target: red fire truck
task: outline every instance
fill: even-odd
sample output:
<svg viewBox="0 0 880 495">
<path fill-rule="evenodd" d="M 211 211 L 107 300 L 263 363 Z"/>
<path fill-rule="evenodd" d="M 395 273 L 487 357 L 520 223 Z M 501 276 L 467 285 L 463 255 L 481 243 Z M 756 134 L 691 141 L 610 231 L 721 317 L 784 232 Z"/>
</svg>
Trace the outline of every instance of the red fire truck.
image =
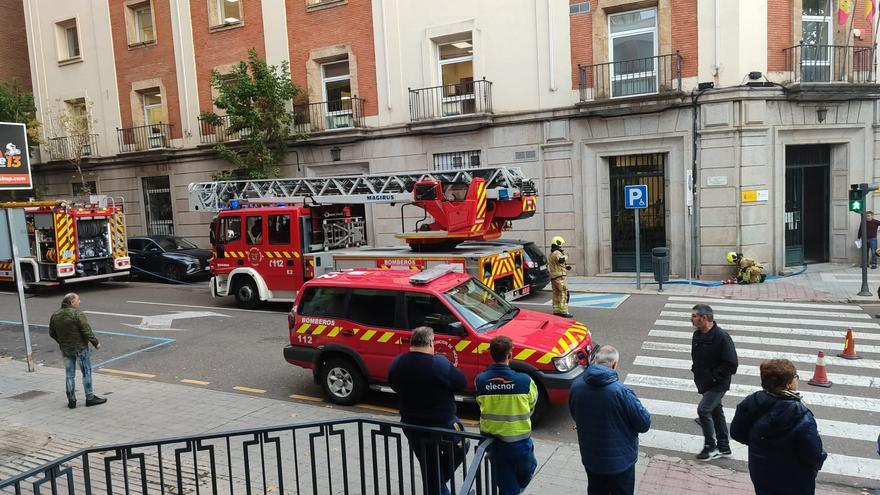
<svg viewBox="0 0 880 495">
<path fill-rule="evenodd" d="M 420 270 L 440 264 L 456 264 L 510 300 L 528 294 L 529 287 L 524 283 L 524 256 L 521 248 L 500 246 L 461 246 L 462 241 L 496 239 L 515 220 L 532 216 L 536 208 L 536 192 L 532 181 L 523 177 L 520 169 L 499 167 L 448 172 L 425 172 L 421 173 L 194 183 L 189 185 L 189 200 L 193 211 L 218 211 L 211 227 L 211 242 L 213 246 L 211 290 L 213 296 L 233 295 L 241 308 L 254 308 L 262 301 L 293 301 L 303 282 L 328 272 L 344 268 L 365 267 Z M 363 204 L 416 205 L 424 210 L 424 216 L 415 222 L 414 230 L 399 235 L 410 247 L 367 248 Z"/>
<path fill-rule="evenodd" d="M 123 203 L 106 197 L 95 197 L 93 202 L 73 202 L 57 201 L 0 203 L 0 208 L 24 208 L 30 252 L 19 254 L 23 281 L 26 287 L 55 285 L 85 281 L 129 276 L 130 260 L 127 252 L 125 215 Z M 11 260 L 0 260 L 0 281 L 14 281 L 14 272 Z"/>
</svg>

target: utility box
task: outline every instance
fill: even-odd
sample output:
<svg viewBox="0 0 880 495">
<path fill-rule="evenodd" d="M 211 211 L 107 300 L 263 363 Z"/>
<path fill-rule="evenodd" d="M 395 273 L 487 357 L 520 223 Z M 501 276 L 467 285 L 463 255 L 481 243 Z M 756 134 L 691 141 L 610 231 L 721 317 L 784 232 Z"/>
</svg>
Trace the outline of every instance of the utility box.
<svg viewBox="0 0 880 495">
<path fill-rule="evenodd" d="M 669 262 L 669 248 L 665 247 L 656 247 L 652 249 L 652 263 L 654 276 L 654 280 L 661 283 L 669 280 Z"/>
<path fill-rule="evenodd" d="M 21 257 L 26 257 L 31 255 L 27 226 L 23 209 L 14 209 L 8 210 L 0 207 L 0 260 L 12 260 L 13 256 L 12 247 L 9 236 L 9 230 L 7 226 L 7 211 L 11 211 L 12 221 L 12 228 L 18 248 L 18 255 Z"/>
</svg>

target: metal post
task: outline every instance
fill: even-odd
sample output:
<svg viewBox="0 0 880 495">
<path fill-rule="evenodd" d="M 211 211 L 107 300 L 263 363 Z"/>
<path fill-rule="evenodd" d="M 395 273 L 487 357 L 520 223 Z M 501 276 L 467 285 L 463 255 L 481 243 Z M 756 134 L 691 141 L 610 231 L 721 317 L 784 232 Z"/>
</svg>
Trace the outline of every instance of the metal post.
<svg viewBox="0 0 880 495">
<path fill-rule="evenodd" d="M 23 330 L 25 345 L 27 366 L 29 372 L 35 372 L 35 367 L 29 329 L 28 316 L 25 301 L 22 273 L 20 265 L 18 250 L 14 235 L 12 208 L 5 209 L 7 224 L 7 228 L 13 255 L 13 267 L 19 299 L 20 312 Z"/>
<path fill-rule="evenodd" d="M 636 207 L 635 212 L 635 235 L 636 257 L 637 290 L 641 290 L 640 273 L 640 209 Z"/>
<path fill-rule="evenodd" d="M 866 198 L 867 194 L 864 191 L 862 196 L 861 221 L 861 237 L 862 243 L 861 254 L 862 261 L 861 265 L 862 269 L 862 283 L 860 292 L 857 294 L 860 296 L 871 296 L 872 294 L 869 289 L 868 284 L 868 276 L 867 272 L 868 268 L 868 241 L 866 233 Z"/>
</svg>

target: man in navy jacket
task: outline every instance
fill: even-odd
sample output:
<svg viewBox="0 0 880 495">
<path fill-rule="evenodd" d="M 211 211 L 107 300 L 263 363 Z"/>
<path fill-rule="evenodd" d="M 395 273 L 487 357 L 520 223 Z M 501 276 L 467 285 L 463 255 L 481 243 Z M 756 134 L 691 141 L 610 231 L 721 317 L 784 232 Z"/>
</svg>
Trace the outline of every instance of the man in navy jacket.
<svg viewBox="0 0 880 495">
<path fill-rule="evenodd" d="M 648 432 L 652 418 L 632 390 L 619 382 L 617 371 L 620 353 L 612 346 L 604 346 L 597 352 L 595 361 L 580 378 L 573 383 L 569 398 L 570 411 L 576 424 L 582 461 L 588 476 L 588 495 L 630 495 L 634 492 L 635 468 L 638 452 L 638 434 Z"/>
</svg>

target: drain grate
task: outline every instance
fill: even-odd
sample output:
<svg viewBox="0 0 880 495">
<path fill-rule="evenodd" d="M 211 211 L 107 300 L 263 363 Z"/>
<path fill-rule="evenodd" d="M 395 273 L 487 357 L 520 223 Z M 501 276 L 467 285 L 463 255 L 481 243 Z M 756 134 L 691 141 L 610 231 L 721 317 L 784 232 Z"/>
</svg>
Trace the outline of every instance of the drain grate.
<svg viewBox="0 0 880 495">
<path fill-rule="evenodd" d="M 12 396 L 8 397 L 9 399 L 13 399 L 17 400 L 24 401 L 30 400 L 41 396 L 49 394 L 50 392 L 43 391 L 39 390 L 32 390 L 25 392 Z"/>
</svg>

